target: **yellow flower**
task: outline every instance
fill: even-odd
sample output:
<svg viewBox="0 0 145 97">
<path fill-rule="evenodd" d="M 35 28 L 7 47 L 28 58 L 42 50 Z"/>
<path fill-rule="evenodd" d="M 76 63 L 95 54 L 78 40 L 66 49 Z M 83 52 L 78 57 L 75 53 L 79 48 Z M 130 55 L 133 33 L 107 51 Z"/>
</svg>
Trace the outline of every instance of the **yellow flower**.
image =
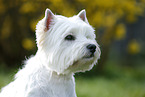
<svg viewBox="0 0 145 97">
<path fill-rule="evenodd" d="M 115 38 L 116 40 L 120 40 L 124 38 L 125 38 L 126 34 L 126 29 L 124 24 L 119 24 L 116 29 L 115 34 Z"/>
<path fill-rule="evenodd" d="M 102 26 L 103 19 L 104 17 L 104 13 L 100 11 L 96 12 L 93 16 L 92 15 L 93 19 L 91 19 L 93 24 L 97 26 L 98 27 Z"/>
<path fill-rule="evenodd" d="M 30 23 L 30 27 L 32 31 L 35 31 L 36 26 L 38 22 L 39 21 L 34 20 L 36 21 L 32 20 Z"/>
<path fill-rule="evenodd" d="M 24 3 L 21 7 L 20 9 L 20 13 L 27 13 L 34 12 L 36 10 L 35 7 L 34 3 L 28 2 L 26 3 Z"/>
<path fill-rule="evenodd" d="M 3 14 L 6 10 L 6 8 L 3 2 L 3 0 L 0 0 L 0 14 Z"/>
<path fill-rule="evenodd" d="M 133 23 L 137 21 L 137 17 L 136 16 L 132 14 L 128 14 L 126 17 L 126 21 L 129 23 Z"/>
<path fill-rule="evenodd" d="M 104 25 L 108 26 L 106 27 L 110 27 L 114 26 L 115 22 L 116 24 L 116 17 L 112 15 L 107 16 L 105 18 Z"/>
<path fill-rule="evenodd" d="M 140 44 L 135 40 L 133 40 L 129 42 L 128 47 L 128 53 L 132 54 L 136 54 L 140 52 Z"/>
<path fill-rule="evenodd" d="M 27 50 L 32 50 L 34 46 L 34 41 L 33 43 L 32 39 L 26 38 L 24 40 L 23 38 L 22 44 L 23 48 Z"/>
<path fill-rule="evenodd" d="M 5 19 L 2 25 L 0 36 L 0 38 L 5 39 L 9 38 L 11 34 L 12 27 L 10 26 L 12 26 L 12 22 L 10 17 L 8 16 L 6 17 L 5 18 Z"/>
</svg>

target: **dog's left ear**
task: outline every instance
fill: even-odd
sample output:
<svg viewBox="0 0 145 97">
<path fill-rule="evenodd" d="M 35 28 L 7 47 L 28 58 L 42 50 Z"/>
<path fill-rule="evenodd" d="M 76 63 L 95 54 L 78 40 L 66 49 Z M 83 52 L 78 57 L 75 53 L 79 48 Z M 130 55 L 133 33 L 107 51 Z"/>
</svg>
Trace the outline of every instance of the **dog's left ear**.
<svg viewBox="0 0 145 97">
<path fill-rule="evenodd" d="M 45 20 L 46 30 L 49 30 L 50 25 L 52 21 L 55 17 L 55 16 L 50 9 L 47 8 L 45 12 Z"/>
<path fill-rule="evenodd" d="M 78 15 L 77 16 L 82 20 L 87 23 L 88 23 L 87 16 L 86 18 L 86 13 L 85 9 L 81 11 L 80 11 Z"/>
</svg>

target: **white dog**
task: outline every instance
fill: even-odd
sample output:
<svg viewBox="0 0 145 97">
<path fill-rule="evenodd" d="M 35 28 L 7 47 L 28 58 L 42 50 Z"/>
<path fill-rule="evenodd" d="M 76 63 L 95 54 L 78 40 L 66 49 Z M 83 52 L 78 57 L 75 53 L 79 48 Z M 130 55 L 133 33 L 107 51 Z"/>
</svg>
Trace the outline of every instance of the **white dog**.
<svg viewBox="0 0 145 97">
<path fill-rule="evenodd" d="M 32 57 L 26 61 L 26 65 L 16 74 L 15 79 L 15 80 L 1 90 L 0 97 L 78 97 L 76 96 L 75 87 L 75 81 L 73 75 L 77 72 L 83 72 L 87 70 L 90 70 L 100 57 L 100 50 L 98 45 L 95 39 L 94 29 L 90 26 L 86 17 L 86 13 L 83 9 L 78 15 L 71 17 L 68 18 L 63 16 L 58 15 L 54 15 L 49 9 L 46 9 L 45 13 L 45 17 L 40 21 L 39 22 L 36 27 L 36 34 L 38 50 L 35 56 Z"/>
</svg>

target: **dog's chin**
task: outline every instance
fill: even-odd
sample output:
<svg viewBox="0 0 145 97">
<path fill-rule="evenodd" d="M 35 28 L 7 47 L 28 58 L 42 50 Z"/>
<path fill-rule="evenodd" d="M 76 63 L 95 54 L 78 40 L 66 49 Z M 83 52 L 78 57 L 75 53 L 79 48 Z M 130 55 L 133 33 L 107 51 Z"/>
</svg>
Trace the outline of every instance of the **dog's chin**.
<svg viewBox="0 0 145 97">
<path fill-rule="evenodd" d="M 82 64 L 86 64 L 89 65 L 89 62 L 91 64 L 95 61 L 96 57 L 96 55 L 94 54 L 88 54 L 83 56 L 81 57 L 83 58 L 81 58 L 76 61 L 74 61 L 72 65 Z M 88 63 L 88 64 L 87 64 L 87 63 Z"/>
<path fill-rule="evenodd" d="M 79 72 L 83 72 L 88 71 L 95 65 L 93 64 L 95 60 L 96 59 L 94 55 L 92 56 L 93 55 L 89 56 L 84 56 L 81 58 L 73 62 L 73 64 L 72 64 L 68 67 L 66 71 L 69 72 L 73 72 L 74 73 Z"/>
</svg>

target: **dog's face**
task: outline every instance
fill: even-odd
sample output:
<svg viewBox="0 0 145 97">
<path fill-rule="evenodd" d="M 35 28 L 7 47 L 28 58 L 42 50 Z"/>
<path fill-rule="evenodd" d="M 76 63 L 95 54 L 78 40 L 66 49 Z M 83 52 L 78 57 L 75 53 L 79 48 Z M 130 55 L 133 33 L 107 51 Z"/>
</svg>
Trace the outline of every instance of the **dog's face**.
<svg viewBox="0 0 145 97">
<path fill-rule="evenodd" d="M 55 15 L 48 9 L 47 9 L 45 13 L 45 17 L 39 22 L 36 28 L 36 32 L 37 40 L 38 51 L 40 51 L 44 55 L 42 59 L 46 62 L 43 63 L 48 65 L 45 67 L 47 67 L 53 71 L 55 71 L 58 73 L 63 73 L 78 72 L 83 71 L 90 70 L 100 57 L 100 50 L 98 45 L 95 39 L 94 29 L 90 26 L 88 22 L 86 17 L 85 10 L 82 11 L 77 15 L 73 17 L 68 18 L 63 16 Z"/>
</svg>

